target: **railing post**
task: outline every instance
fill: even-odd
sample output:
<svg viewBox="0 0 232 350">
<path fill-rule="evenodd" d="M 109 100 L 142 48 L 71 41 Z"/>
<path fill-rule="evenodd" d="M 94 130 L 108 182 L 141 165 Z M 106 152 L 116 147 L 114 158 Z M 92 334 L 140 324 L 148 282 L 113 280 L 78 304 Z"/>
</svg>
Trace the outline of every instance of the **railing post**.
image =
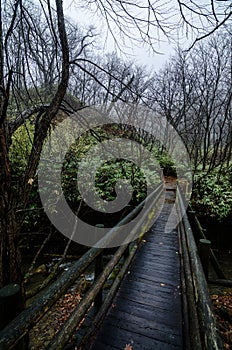
<svg viewBox="0 0 232 350">
<path fill-rule="evenodd" d="M 0 289 L 0 330 L 2 329 L 8 324 L 17 316 L 23 311 L 24 307 L 23 299 L 20 286 L 19 284 L 9 284 Z M 13 349 L 18 350 L 28 349 L 28 335 L 26 335 L 18 342 L 16 346 L 13 347 Z"/>
<path fill-rule="evenodd" d="M 206 239 L 200 239 L 199 242 L 199 253 L 203 268 L 205 274 L 206 280 L 208 280 L 209 268 L 210 251 L 211 247 L 211 241 L 210 241 Z"/>
<path fill-rule="evenodd" d="M 124 259 L 125 259 L 129 256 L 130 252 L 130 244 L 128 244 L 125 250 L 124 255 Z"/>
<path fill-rule="evenodd" d="M 94 283 L 102 272 L 103 270 L 103 254 L 102 252 L 96 257 L 95 262 L 95 266 Z M 96 307 L 100 307 L 102 303 L 102 288 L 96 296 L 95 299 L 94 304 Z M 102 224 L 96 224 L 95 227 L 98 228 L 102 228 L 105 226 Z"/>
<path fill-rule="evenodd" d="M 194 210 L 190 210 L 188 209 L 187 213 L 190 224 L 193 229 L 193 232 L 195 239 L 200 239 L 201 237 L 199 235 L 198 231 L 196 227 L 195 216 L 196 216 L 196 212 Z"/>
<path fill-rule="evenodd" d="M 190 220 L 188 221 L 194 222 L 194 218 L 196 214 L 196 211 L 192 210 L 188 210 L 187 213 L 189 217 Z"/>
<path fill-rule="evenodd" d="M 130 244 L 128 243 L 127 247 L 123 255 L 124 256 L 124 260 L 128 257 L 130 252 L 129 249 Z M 133 206 L 131 204 L 127 204 L 126 209 L 127 211 L 131 211 L 129 210 L 130 208 L 131 207 Z"/>
<path fill-rule="evenodd" d="M 10 284 L 0 289 L 0 329 L 2 329 L 13 319 L 21 312 L 23 308 L 22 305 L 22 301 L 20 285 L 18 284 Z"/>
</svg>

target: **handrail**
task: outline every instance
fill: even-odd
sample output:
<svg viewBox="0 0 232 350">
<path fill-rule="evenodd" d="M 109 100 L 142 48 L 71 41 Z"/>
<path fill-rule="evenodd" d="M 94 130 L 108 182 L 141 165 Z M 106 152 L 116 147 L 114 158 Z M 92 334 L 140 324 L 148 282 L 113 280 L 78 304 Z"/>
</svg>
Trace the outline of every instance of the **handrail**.
<svg viewBox="0 0 232 350">
<path fill-rule="evenodd" d="M 103 286 L 107 279 L 107 278 L 112 271 L 115 266 L 119 261 L 128 246 L 121 246 L 114 255 L 105 268 L 97 280 L 88 291 L 80 303 L 76 307 L 72 312 L 68 319 L 46 348 L 48 350 L 62 350 L 64 346 L 67 342 L 75 330 L 77 326 L 81 321 L 86 313 L 93 302 L 97 294 Z"/>
<path fill-rule="evenodd" d="M 15 319 L 2 330 L 0 332 L 0 350 L 4 350 L 11 349 L 22 337 L 28 333 L 33 326 L 51 307 L 64 293 L 86 269 L 99 255 L 103 252 L 104 248 L 100 248 L 92 247 L 76 262 L 66 271 L 40 296 L 33 302 L 31 306 L 19 314 Z M 151 220 L 149 213 L 152 207 L 163 192 L 163 186 L 161 183 L 153 192 L 130 213 L 106 234 L 99 242 L 110 239 L 113 235 L 117 234 L 117 229 L 122 229 L 124 224 L 131 220 L 131 219 L 142 208 L 146 200 L 153 198 L 144 215 L 143 218 L 148 216 L 147 220 Z M 105 272 L 103 271 L 96 282 L 96 286 L 91 287 L 89 292 L 91 296 L 91 303 L 94 299 L 95 295 L 103 285 L 107 277 L 110 273 L 112 266 L 114 267 L 118 260 L 119 255 L 122 256 L 128 245 L 125 245 L 117 250 L 117 251 L 109 264 L 113 261 L 113 265 L 107 266 Z M 142 226 L 143 222 L 141 218 L 130 234 L 133 240 L 135 237 L 136 231 L 145 229 L 147 225 Z M 88 302 L 82 306 L 84 301 L 80 302 L 80 308 L 83 307 L 83 313 L 85 313 L 88 308 L 89 303 Z M 87 297 L 88 300 L 89 293 Z"/>
<path fill-rule="evenodd" d="M 115 237 L 118 233 L 119 231 L 124 229 L 123 226 L 124 225 L 130 221 L 142 208 L 144 206 L 145 202 L 148 202 L 154 198 L 160 197 L 164 187 L 162 183 L 160 183 L 156 189 L 152 192 L 132 211 L 124 218 L 112 228 L 109 231 L 109 232 L 96 243 L 95 246 L 100 247 L 105 246 L 111 242 Z M 135 237 L 135 233 L 131 233 L 129 236 L 129 240 L 132 241 Z M 151 204 L 150 206 L 149 204 L 148 209 L 151 208 Z M 128 237 L 124 240 L 128 241 Z M 138 222 L 135 226 L 137 227 Z M 154 204 L 154 201 L 151 202 Z M 141 222 L 141 218 L 139 222 Z M 133 232 L 135 231 L 133 228 Z M 145 212 L 144 215 L 145 217 Z"/>
<path fill-rule="evenodd" d="M 64 346 L 67 342 L 71 335 L 75 330 L 77 325 L 83 318 L 83 317 L 93 302 L 98 292 L 100 291 L 107 279 L 107 278 L 115 266 L 127 249 L 128 244 L 120 247 L 109 262 L 100 275 L 97 280 L 86 294 L 79 305 L 74 309 L 72 313 L 68 319 L 64 324 L 60 330 L 49 344 L 45 350 L 62 350 Z M 147 223 L 151 221 L 154 214 L 155 210 L 154 206 L 158 201 L 157 197 L 161 197 L 162 189 L 160 185 L 159 188 L 148 198 L 150 199 L 154 197 L 143 216 L 136 224 L 129 235 L 132 242 L 138 235 L 138 232 L 140 232 L 140 236 L 138 240 L 139 242 L 142 238 L 141 234 L 145 233 L 147 229 Z M 134 246 L 132 250 L 129 254 L 128 258 L 122 268 L 123 269 L 125 265 L 128 266 L 128 261 L 132 261 L 131 260 L 136 250 Z M 144 226 L 144 222 L 146 223 Z"/>
<path fill-rule="evenodd" d="M 193 223 L 195 230 L 196 228 L 196 233 L 198 234 L 200 238 L 205 239 L 206 239 L 203 229 L 195 213 L 192 209 L 191 205 L 189 205 L 189 207 L 190 211 L 188 211 L 188 215 L 190 215 L 190 221 L 191 223 L 193 219 Z M 213 250 L 213 249 L 210 248 L 210 259 L 213 266 L 219 278 L 222 279 L 226 280 L 227 278 L 224 272 L 220 266 L 218 261 Z"/>
<path fill-rule="evenodd" d="M 189 306 L 192 311 L 189 315 L 189 320 L 191 324 L 195 312 L 197 314 L 199 334 L 200 334 L 200 345 L 196 330 L 190 328 L 190 335 L 192 330 L 195 332 L 193 339 L 190 342 L 190 349 L 193 350 L 202 348 L 204 350 L 221 350 L 223 347 L 219 334 L 212 304 L 210 298 L 208 288 L 203 269 L 198 253 L 192 230 L 185 210 L 181 193 L 179 187 L 177 186 L 178 209 L 182 217 L 181 223 L 179 226 L 181 243 L 185 245 L 185 256 L 182 256 L 185 265 L 189 263 L 189 267 L 191 271 L 191 279 L 193 295 L 193 302 Z M 190 284 L 190 279 L 186 282 Z"/>
</svg>

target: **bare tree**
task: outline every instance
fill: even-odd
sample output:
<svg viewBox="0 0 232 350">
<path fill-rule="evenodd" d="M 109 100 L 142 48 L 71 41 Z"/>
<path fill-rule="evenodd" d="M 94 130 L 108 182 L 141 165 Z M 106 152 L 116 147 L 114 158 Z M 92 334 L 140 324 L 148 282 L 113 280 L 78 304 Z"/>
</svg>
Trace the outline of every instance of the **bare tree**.
<svg viewBox="0 0 232 350">
<path fill-rule="evenodd" d="M 161 0 L 153 2 L 147 0 L 137 1 L 125 0 L 127 1 L 109 0 L 96 0 L 85 2 L 85 6 L 103 17 L 106 21 L 110 33 L 117 43 L 117 33 L 123 37 L 131 40 L 148 44 L 153 51 L 157 51 L 157 43 L 161 40 L 163 36 L 172 41 L 175 38 L 185 37 L 190 37 L 192 40 L 191 48 L 199 41 L 211 35 L 230 20 L 232 13 L 232 6 L 230 2 L 226 0 L 209 0 L 201 1 L 186 0 L 188 1 L 177 0 L 169 2 Z M 121 45 L 120 49 L 124 50 Z"/>
<path fill-rule="evenodd" d="M 179 51 L 177 54 L 161 73 L 156 76 L 153 86 L 154 96 L 154 102 L 156 107 L 160 113 L 165 115 L 172 124 L 179 132 L 185 142 L 192 160 L 194 170 L 200 169 L 210 171 L 217 167 L 221 167 L 231 159 L 231 117 L 232 95 L 231 64 L 231 32 L 223 31 L 211 37 L 206 43 L 200 42 L 188 53 Z"/>
<path fill-rule="evenodd" d="M 98 55 L 88 58 L 78 58 L 72 61 L 71 74 L 70 78 L 69 91 L 75 96 L 79 98 L 84 105 L 99 105 L 114 102 L 120 99 L 125 102 L 138 103 L 147 100 L 147 96 L 146 91 L 149 84 L 149 80 L 148 73 L 145 68 L 137 66 L 132 61 L 124 62 L 115 52 L 102 57 Z"/>
</svg>

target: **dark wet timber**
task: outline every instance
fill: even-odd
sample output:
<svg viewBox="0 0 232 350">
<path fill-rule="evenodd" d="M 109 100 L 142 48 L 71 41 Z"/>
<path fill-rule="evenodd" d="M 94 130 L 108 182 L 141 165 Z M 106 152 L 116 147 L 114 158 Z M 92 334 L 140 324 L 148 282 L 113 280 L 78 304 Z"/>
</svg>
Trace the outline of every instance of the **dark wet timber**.
<svg viewBox="0 0 232 350">
<path fill-rule="evenodd" d="M 133 263 L 130 270 L 122 282 L 121 286 L 103 323 L 93 345 L 90 350 L 128 349 L 139 350 L 165 350 L 184 349 L 183 345 L 182 326 L 182 303 L 180 283 L 180 270 L 179 247 L 178 233 L 176 229 L 168 233 L 164 232 L 165 226 L 173 205 L 175 197 L 175 191 L 170 187 L 166 192 L 166 198 L 163 209 L 158 219 L 146 236 L 134 259 Z"/>
</svg>

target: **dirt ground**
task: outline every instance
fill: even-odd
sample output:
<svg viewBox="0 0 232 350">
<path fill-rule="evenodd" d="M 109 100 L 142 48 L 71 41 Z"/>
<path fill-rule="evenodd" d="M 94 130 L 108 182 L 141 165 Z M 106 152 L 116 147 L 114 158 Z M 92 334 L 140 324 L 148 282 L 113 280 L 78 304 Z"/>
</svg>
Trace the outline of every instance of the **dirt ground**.
<svg viewBox="0 0 232 350">
<path fill-rule="evenodd" d="M 211 297 L 212 301 L 215 311 L 216 317 L 218 324 L 221 336 L 224 346 L 225 349 L 232 349 L 232 288 L 227 288 L 222 291 L 220 291 L 220 294 L 211 294 Z"/>
</svg>

